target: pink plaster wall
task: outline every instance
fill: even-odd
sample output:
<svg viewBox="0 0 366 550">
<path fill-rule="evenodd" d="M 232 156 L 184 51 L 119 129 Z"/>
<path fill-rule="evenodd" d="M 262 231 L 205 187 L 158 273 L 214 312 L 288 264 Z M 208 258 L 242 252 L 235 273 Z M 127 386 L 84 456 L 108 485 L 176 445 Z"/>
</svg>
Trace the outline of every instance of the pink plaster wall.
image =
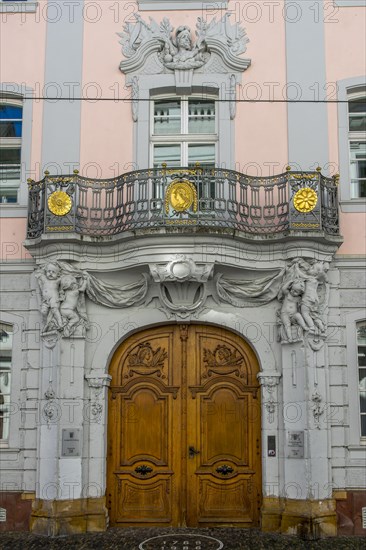
<svg viewBox="0 0 366 550">
<path fill-rule="evenodd" d="M 325 20 L 326 68 L 328 88 L 325 98 L 336 99 L 336 91 L 337 81 L 360 76 L 366 74 L 366 49 L 362 47 L 366 33 L 366 19 L 365 8 L 359 7 L 343 7 L 330 11 L 329 6 L 325 12 L 327 16 Z M 339 254 L 365 254 L 365 214 L 359 213 L 341 213 L 341 231 L 344 238 L 344 243 L 339 250 Z M 336 104 L 328 104 L 329 161 L 335 164 L 331 171 L 335 173 L 339 172 L 338 143 L 338 120 Z"/>
<path fill-rule="evenodd" d="M 22 244 L 26 234 L 26 228 L 27 222 L 26 218 L 0 218 L 0 258 L 4 261 L 9 261 L 23 259 L 30 259 L 31 257 Z"/>
<path fill-rule="evenodd" d="M 252 59 L 253 64 L 243 75 L 242 83 L 238 90 L 238 99 L 283 99 L 283 88 L 286 82 L 285 25 L 281 8 L 284 0 L 274 3 L 279 7 L 272 11 L 268 3 L 230 0 L 231 21 L 242 23 L 250 39 L 245 56 Z M 125 78 L 118 68 L 122 55 L 117 33 L 122 31 L 124 22 L 133 21 L 133 13 L 137 12 L 137 3 L 113 0 L 107 0 L 97 3 L 87 0 L 84 31 L 83 94 L 107 98 L 129 98 L 130 90 L 125 87 Z M 133 125 L 130 103 L 109 101 L 91 102 L 82 103 L 80 174 L 92 177 L 111 177 L 132 169 L 133 151 Z M 287 116 L 285 103 L 242 103 L 237 106 L 235 125 L 236 147 L 236 168 L 250 174 L 267 175 L 282 172 L 287 163 Z M 43 90 L 46 29 L 46 22 L 42 14 L 45 0 L 41 0 L 39 13 L 10 15 L 2 26 L 1 43 L 2 48 L 1 67 L 1 81 L 23 82 L 41 95 Z M 359 47 L 360 39 L 365 33 L 365 22 L 362 8 L 341 8 L 325 25 L 327 76 L 328 83 L 362 74 L 366 65 L 365 52 Z M 364 221 L 362 214 L 342 214 L 342 232 L 345 238 L 341 254 L 364 254 L 364 231 L 357 230 Z M 2 222 L 2 238 L 4 243 L 16 243 L 11 252 L 8 244 L 3 252 L 8 258 L 24 257 L 21 244 L 25 234 L 25 220 L 13 218 Z M 31 177 L 38 178 L 41 155 L 42 113 L 44 103 L 34 101 L 33 111 Z M 185 23 L 194 29 L 197 17 L 202 15 L 199 11 L 181 12 L 144 12 L 140 14 L 146 21 L 150 15 L 158 22 L 168 15 L 174 27 Z M 335 163 L 333 172 L 337 171 L 338 153 L 337 111 L 335 105 L 328 105 L 330 161 Z M 214 16 L 220 19 L 224 12 L 210 9 L 207 14 L 209 20 Z"/>
<path fill-rule="evenodd" d="M 46 22 L 42 9 L 45 1 L 41 0 L 37 13 L 1 14 L 0 23 L 0 71 L 1 82 L 21 84 L 33 89 L 35 96 L 39 97 L 43 96 L 45 58 Z M 27 176 L 35 179 L 39 177 L 41 152 L 43 100 L 33 100 L 31 162 Z"/>
</svg>

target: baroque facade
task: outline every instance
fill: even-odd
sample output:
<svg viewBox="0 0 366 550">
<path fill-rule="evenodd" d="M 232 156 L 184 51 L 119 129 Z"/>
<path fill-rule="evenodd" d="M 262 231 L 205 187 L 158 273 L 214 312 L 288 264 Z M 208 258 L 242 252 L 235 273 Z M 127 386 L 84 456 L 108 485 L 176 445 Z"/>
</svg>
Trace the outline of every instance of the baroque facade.
<svg viewBox="0 0 366 550">
<path fill-rule="evenodd" d="M 0 529 L 30 529 L 36 533 L 54 535 L 104 530 L 111 526 L 239 526 L 313 537 L 366 533 L 365 479 L 366 409 L 364 226 L 366 186 L 366 94 L 364 53 L 355 38 L 364 34 L 364 1 L 315 0 L 312 7 L 286 0 L 261 5 L 250 1 L 213 2 L 148 0 L 133 2 L 12 2 L 0 1 L 5 45 L 1 89 L 1 197 L 2 251 L 0 404 L 1 490 Z M 14 51 L 21 51 L 21 60 L 14 64 Z"/>
</svg>

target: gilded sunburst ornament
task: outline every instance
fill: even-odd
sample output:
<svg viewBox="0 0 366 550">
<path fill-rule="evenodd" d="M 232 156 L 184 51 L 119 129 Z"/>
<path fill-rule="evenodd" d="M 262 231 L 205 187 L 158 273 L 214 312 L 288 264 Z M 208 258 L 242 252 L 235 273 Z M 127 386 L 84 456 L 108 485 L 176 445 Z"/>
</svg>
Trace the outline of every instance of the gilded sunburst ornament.
<svg viewBox="0 0 366 550">
<path fill-rule="evenodd" d="M 318 199 L 317 194 L 314 190 L 308 187 L 305 187 L 296 192 L 293 199 L 294 207 L 300 212 L 304 213 L 311 212 L 315 208 Z"/>
<path fill-rule="evenodd" d="M 52 214 L 59 216 L 63 216 L 69 213 L 71 209 L 72 205 L 72 201 L 70 196 L 66 192 L 62 191 L 55 191 L 49 196 L 48 201 L 48 207 Z"/>
</svg>

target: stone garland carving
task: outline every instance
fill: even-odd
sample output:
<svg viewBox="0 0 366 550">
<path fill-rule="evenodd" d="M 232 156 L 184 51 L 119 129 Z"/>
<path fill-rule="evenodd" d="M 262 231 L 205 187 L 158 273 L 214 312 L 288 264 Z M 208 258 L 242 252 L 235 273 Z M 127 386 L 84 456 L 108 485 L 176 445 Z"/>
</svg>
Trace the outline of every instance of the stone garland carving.
<svg viewBox="0 0 366 550">
<path fill-rule="evenodd" d="M 301 341 L 304 334 L 310 332 L 324 336 L 326 326 L 325 311 L 328 304 L 329 294 L 329 287 L 327 275 L 329 264 L 323 261 L 313 260 L 295 259 L 287 266 L 278 295 L 278 299 L 282 304 L 281 309 L 277 311 L 281 342 L 286 343 Z"/>
<path fill-rule="evenodd" d="M 274 415 L 276 410 L 277 402 L 274 395 L 280 379 L 281 375 L 278 373 L 267 374 L 265 373 L 259 373 L 258 378 L 263 389 L 264 405 L 267 412 L 268 423 L 274 423 Z M 268 395 L 267 400 L 265 397 L 265 393 Z"/>
<path fill-rule="evenodd" d="M 85 294 L 94 302 L 105 306 L 117 308 L 128 307 L 140 301 L 145 297 L 147 290 L 147 280 L 144 276 L 135 283 L 119 287 L 98 281 L 95 277 L 85 271 L 77 269 L 65 262 L 52 262 L 39 267 L 35 273 L 41 291 L 41 304 L 40 308 L 44 322 L 43 335 L 56 331 L 60 332 L 63 337 L 70 337 L 79 326 L 83 335 L 89 326 L 85 303 Z"/>
<path fill-rule="evenodd" d="M 311 398 L 313 403 L 312 410 L 315 425 L 317 429 L 320 429 L 320 417 L 324 412 L 324 408 L 321 404 L 323 400 L 320 394 L 315 390 Z"/>
<path fill-rule="evenodd" d="M 268 303 L 276 298 L 282 282 L 285 271 L 283 268 L 282 270 L 276 270 L 273 275 L 258 278 L 258 271 L 255 272 L 256 277 L 252 279 L 242 280 L 235 280 L 226 278 L 221 274 L 216 275 L 215 280 L 217 293 L 220 300 L 228 303 L 237 307 L 254 307 Z"/>
<path fill-rule="evenodd" d="M 122 33 L 116 33 L 121 37 L 122 51 L 123 55 L 129 60 L 143 56 L 142 52 L 153 53 L 158 50 L 158 57 L 163 67 L 172 70 L 187 70 L 198 69 L 208 62 L 211 56 L 210 47 L 211 43 L 217 42 L 216 48 L 229 57 L 236 57 L 246 51 L 246 43 L 249 41 L 244 30 L 238 23 L 231 25 L 229 19 L 229 12 L 218 22 L 215 18 L 209 23 L 201 18 L 197 18 L 196 29 L 196 39 L 193 41 L 190 27 L 183 25 L 179 26 L 175 31 L 168 18 L 164 18 L 160 25 L 151 18 L 148 25 L 139 14 L 134 14 L 135 23 L 126 22 Z M 124 72 L 132 64 L 123 60 L 120 65 L 120 69 Z"/>
<path fill-rule="evenodd" d="M 85 377 L 88 383 L 91 392 L 90 415 L 92 421 L 96 423 L 100 423 L 102 419 L 103 405 L 100 401 L 100 398 L 104 387 L 109 386 L 111 379 L 110 375 L 95 376 L 91 375 L 86 375 Z"/>
<path fill-rule="evenodd" d="M 55 422 L 58 417 L 58 406 L 56 400 L 56 394 L 51 384 L 44 394 L 44 396 L 47 401 L 42 409 L 42 414 L 47 424 L 49 429 L 51 422 Z"/>
</svg>

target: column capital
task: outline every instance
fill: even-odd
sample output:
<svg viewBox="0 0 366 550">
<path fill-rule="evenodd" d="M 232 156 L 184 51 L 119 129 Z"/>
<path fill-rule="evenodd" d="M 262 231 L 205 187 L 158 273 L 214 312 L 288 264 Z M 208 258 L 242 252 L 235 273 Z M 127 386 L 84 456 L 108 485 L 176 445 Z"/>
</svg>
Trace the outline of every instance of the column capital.
<svg viewBox="0 0 366 550">
<path fill-rule="evenodd" d="M 107 374 L 87 374 L 86 373 L 85 378 L 87 381 L 90 388 L 98 389 L 104 387 L 104 386 L 109 387 L 112 378 L 113 377 Z"/>
</svg>

